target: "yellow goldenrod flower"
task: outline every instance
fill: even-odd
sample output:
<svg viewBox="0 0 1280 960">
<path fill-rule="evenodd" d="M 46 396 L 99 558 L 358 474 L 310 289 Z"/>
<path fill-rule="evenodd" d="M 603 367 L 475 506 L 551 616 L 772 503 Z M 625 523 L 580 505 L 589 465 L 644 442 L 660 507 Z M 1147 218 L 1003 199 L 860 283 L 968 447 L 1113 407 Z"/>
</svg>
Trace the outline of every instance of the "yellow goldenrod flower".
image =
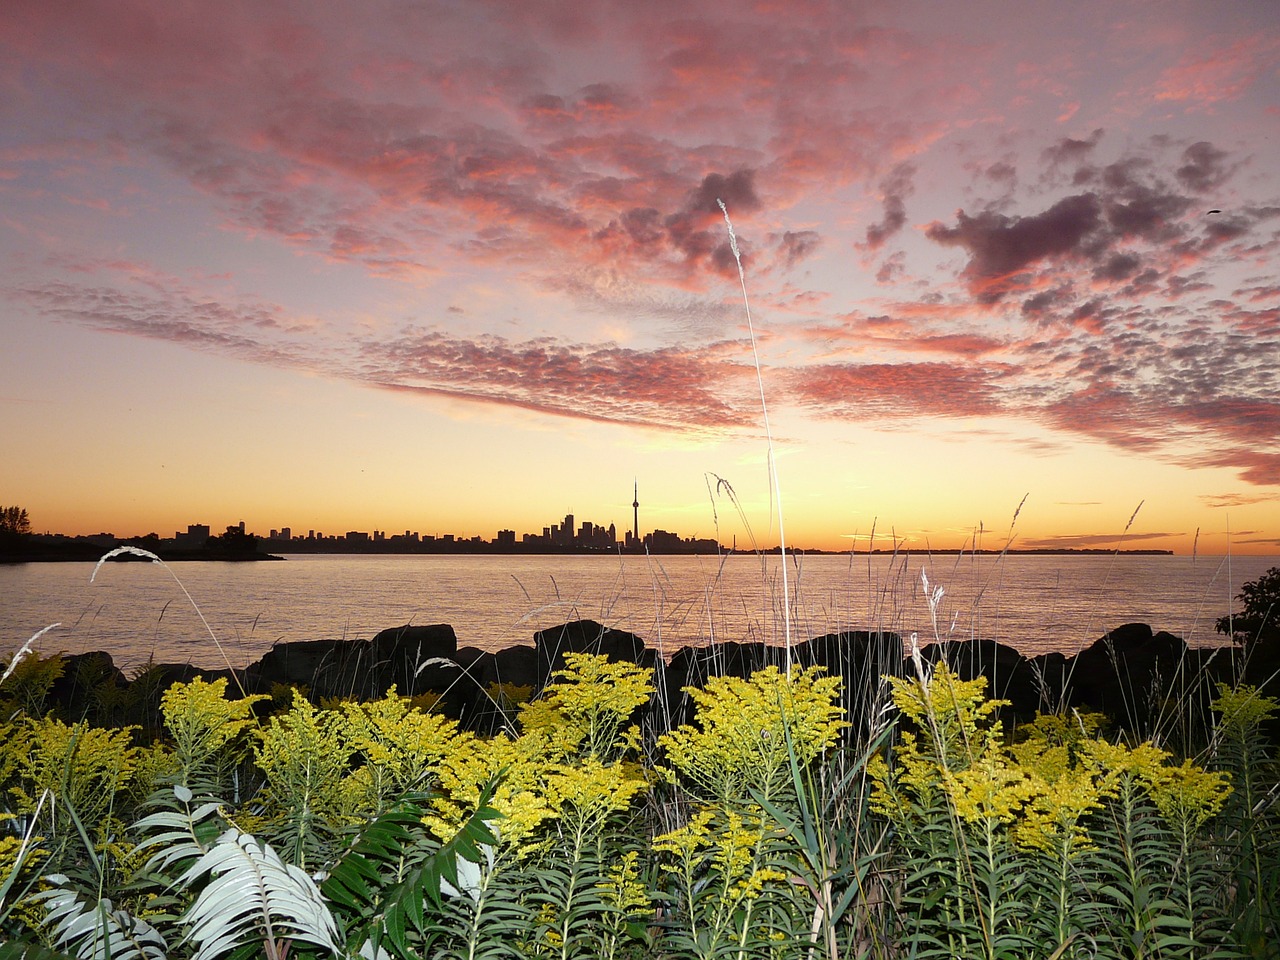
<svg viewBox="0 0 1280 960">
<path fill-rule="evenodd" d="M 1148 786 L 1152 798 L 1162 815 L 1171 823 L 1197 829 L 1220 811 L 1231 790 L 1229 773 L 1207 771 L 1186 760 L 1180 765 L 1175 767 L 1147 767 L 1139 775 Z"/>
<path fill-rule="evenodd" d="M 659 739 L 674 770 L 687 777 L 709 796 L 726 803 L 749 800 L 751 787 L 768 796 L 788 772 L 791 755 L 804 766 L 835 744 L 845 724 L 836 701 L 841 681 L 838 677 L 825 677 L 821 667 L 794 670 L 789 680 L 776 666 L 769 666 L 746 680 L 724 676 L 709 678 L 704 688 L 684 688 L 697 705 L 697 726 L 684 725 Z"/>
<path fill-rule="evenodd" d="M 1280 704 L 1274 698 L 1261 696 L 1255 686 L 1243 685 L 1233 689 L 1220 682 L 1217 686 L 1220 695 L 1211 703 L 1211 709 L 1221 715 L 1221 725 L 1228 735 L 1239 737 L 1252 731 L 1280 710 Z"/>
<path fill-rule="evenodd" d="M 435 769 L 452 748 L 454 738 L 459 736 L 456 722 L 437 714 L 427 714 L 415 708 L 392 687 L 382 699 L 364 703 L 345 703 L 342 707 L 346 722 L 346 736 L 355 752 L 364 759 L 375 788 L 382 796 L 397 795 L 409 790 L 426 790 L 435 779 Z"/>
<path fill-rule="evenodd" d="M 253 724 L 253 704 L 270 698 L 261 694 L 232 700 L 226 698 L 227 679 L 221 677 L 209 683 L 197 677 L 188 683 L 172 684 L 161 697 L 161 712 L 165 726 L 173 740 L 174 750 L 186 781 Z"/>
</svg>

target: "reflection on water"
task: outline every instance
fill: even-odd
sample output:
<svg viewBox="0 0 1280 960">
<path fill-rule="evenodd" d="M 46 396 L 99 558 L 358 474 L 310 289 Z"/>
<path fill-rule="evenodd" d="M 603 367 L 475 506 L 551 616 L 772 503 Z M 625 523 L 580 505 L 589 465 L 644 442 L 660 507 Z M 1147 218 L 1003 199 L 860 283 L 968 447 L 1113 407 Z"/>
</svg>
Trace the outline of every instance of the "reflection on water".
<svg viewBox="0 0 1280 960">
<path fill-rule="evenodd" d="M 386 556 L 294 556 L 284 563 L 108 564 L 90 585 L 91 564 L 29 564 L 0 568 L 0 650 L 13 650 L 39 629 L 58 620 L 63 625 L 42 638 L 43 651 L 108 650 L 126 668 L 154 660 L 221 666 L 224 654 L 236 666 L 253 661 L 278 640 L 370 637 L 383 628 L 409 623 L 450 623 L 461 643 L 492 650 L 532 640 L 534 631 L 583 617 L 636 633 L 665 650 L 719 640 L 784 642 L 782 579 L 778 557 Z M 1221 642 L 1212 624 L 1235 607 L 1240 586 L 1280 563 L 1280 559 L 1154 556 L 839 556 L 790 557 L 791 628 L 794 641 L 840 630 L 881 629 L 919 635 L 920 639 L 985 637 L 1011 644 L 1029 655 L 1052 650 L 1072 652 L 1122 623 L 1143 622 L 1183 637 L 1193 645 Z M 922 575 L 943 592 L 934 615 L 924 597 Z M 207 628 L 183 593 L 184 586 L 209 624 Z"/>
</svg>

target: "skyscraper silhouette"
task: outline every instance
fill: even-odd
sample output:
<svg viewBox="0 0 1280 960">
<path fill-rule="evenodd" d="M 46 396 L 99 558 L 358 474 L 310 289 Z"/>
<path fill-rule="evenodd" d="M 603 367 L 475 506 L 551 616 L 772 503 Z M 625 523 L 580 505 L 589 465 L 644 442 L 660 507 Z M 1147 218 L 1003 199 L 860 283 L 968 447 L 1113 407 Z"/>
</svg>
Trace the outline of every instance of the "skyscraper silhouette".
<svg viewBox="0 0 1280 960">
<path fill-rule="evenodd" d="M 635 483 L 633 495 L 633 532 L 634 538 L 637 543 L 640 541 L 638 517 L 638 479 Z"/>
</svg>

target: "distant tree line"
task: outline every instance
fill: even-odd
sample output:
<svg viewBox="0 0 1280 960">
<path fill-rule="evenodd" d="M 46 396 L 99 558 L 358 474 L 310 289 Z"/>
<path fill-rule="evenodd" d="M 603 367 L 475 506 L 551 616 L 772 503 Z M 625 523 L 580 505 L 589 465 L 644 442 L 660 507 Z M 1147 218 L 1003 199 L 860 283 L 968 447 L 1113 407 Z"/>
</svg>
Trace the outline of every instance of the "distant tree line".
<svg viewBox="0 0 1280 960">
<path fill-rule="evenodd" d="M 31 528 L 29 516 L 26 509 L 18 506 L 2 506 L 0 510 L 0 537 L 7 539 L 17 539 L 30 533 Z"/>
</svg>

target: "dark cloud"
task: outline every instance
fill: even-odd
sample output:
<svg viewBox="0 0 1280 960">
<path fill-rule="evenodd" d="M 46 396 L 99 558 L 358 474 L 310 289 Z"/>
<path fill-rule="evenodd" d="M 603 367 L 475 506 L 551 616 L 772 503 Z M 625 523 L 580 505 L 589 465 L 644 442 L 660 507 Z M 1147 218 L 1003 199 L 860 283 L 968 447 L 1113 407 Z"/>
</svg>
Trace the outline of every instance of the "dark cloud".
<svg viewBox="0 0 1280 960">
<path fill-rule="evenodd" d="M 1115 236 L 1122 239 L 1137 237 L 1153 242 L 1170 243 L 1182 235 L 1183 228 L 1174 223 L 1194 206 L 1194 200 L 1185 196 L 1163 191 L 1155 187 L 1129 182 L 1119 187 L 1105 201 L 1106 219 Z"/>
<path fill-rule="evenodd" d="M 876 281 L 882 284 L 889 284 L 895 281 L 905 270 L 905 253 L 899 250 L 883 260 L 876 274 Z"/>
<path fill-rule="evenodd" d="M 1113 533 L 1063 535 L 1038 538 L 1030 538 L 1020 541 L 1019 546 L 1028 549 L 1048 550 L 1067 549 L 1118 549 L 1130 547 L 1137 543 L 1163 540 L 1185 536 L 1181 533 L 1169 532 L 1151 532 L 1119 534 Z"/>
<path fill-rule="evenodd" d="M 678 208 L 665 215 L 656 207 L 634 208 L 627 210 L 595 234 L 595 239 L 606 244 L 622 240 L 625 251 L 652 260 L 674 259 L 690 271 L 706 268 L 727 276 L 736 274 L 736 266 L 719 202 L 723 201 L 731 217 L 738 220 L 760 209 L 761 203 L 755 187 L 755 171 L 743 168 L 728 175 L 714 173 L 706 175 L 696 187 L 686 192 Z M 807 255 L 816 245 L 817 235 L 795 234 L 793 241 L 780 243 L 779 251 L 788 266 L 794 263 L 797 255 Z M 749 244 L 742 243 L 744 262 L 749 258 Z"/>
<path fill-rule="evenodd" d="M 721 213 L 719 205 L 722 201 L 729 210 L 731 216 L 736 212 L 754 212 L 760 208 L 761 202 L 755 191 L 755 170 L 742 169 L 726 176 L 718 173 L 709 173 L 689 196 L 678 216 L 693 216 L 701 213 L 719 217 Z"/>
<path fill-rule="evenodd" d="M 1008 161 L 999 161 L 988 166 L 983 173 L 986 179 L 1010 189 L 1016 185 L 1018 177 L 1016 167 Z"/>
<path fill-rule="evenodd" d="M 1198 193 L 1205 193 L 1217 189 L 1230 177 L 1235 168 L 1227 162 L 1229 154 L 1206 141 L 1200 141 L 1188 147 L 1182 155 L 1183 164 L 1175 170 L 1176 179 L 1186 188 Z"/>
<path fill-rule="evenodd" d="M 1081 163 L 1073 182 L 1088 189 L 1060 198 L 1041 211 L 1017 215 L 1006 212 L 1007 200 L 991 201 L 977 215 L 958 210 L 954 225 L 933 222 L 925 235 L 938 243 L 962 248 L 970 255 L 962 274 L 975 301 L 991 307 L 1012 296 L 1021 298 L 1024 314 L 1052 320 L 1056 309 L 1069 321 L 1070 297 L 1060 295 L 1062 273 L 1085 269 L 1094 284 L 1113 287 L 1115 295 L 1135 298 L 1161 291 L 1175 298 L 1211 288 L 1192 270 L 1221 245 L 1241 253 L 1262 220 L 1251 209 L 1203 218 L 1194 215 L 1205 203 L 1193 193 L 1224 184 L 1240 166 L 1225 152 L 1204 141 L 1185 148 L 1163 167 L 1155 160 L 1172 147 L 1167 140 L 1153 141 L 1152 154 L 1130 153 L 1100 167 Z M 1062 140 L 1043 153 L 1049 171 L 1042 183 L 1053 183 L 1052 171 L 1066 160 L 1082 160 L 1094 154 L 1101 132 L 1086 140 Z M 1173 181 L 1159 175 L 1161 169 L 1174 171 Z"/>
<path fill-rule="evenodd" d="M 1012 217 L 990 211 L 971 217 L 962 210 L 957 212 L 957 224 L 952 228 L 935 221 L 926 228 L 926 235 L 935 242 L 963 248 L 971 255 L 965 273 L 979 302 L 996 303 L 1014 288 L 1014 279 L 1018 273 L 1048 258 L 1078 253 L 1084 242 L 1102 226 L 1102 205 L 1093 194 L 1078 194 L 1059 201 L 1043 213 L 1021 217 Z"/>
<path fill-rule="evenodd" d="M 904 162 L 894 167 L 880 184 L 883 201 L 883 217 L 879 222 L 869 225 L 866 230 L 865 247 L 872 251 L 880 249 L 888 239 L 901 230 L 906 221 L 905 201 L 914 191 L 914 177 L 917 169 L 910 163 Z"/>
<path fill-rule="evenodd" d="M 1050 167 L 1082 164 L 1090 157 L 1102 138 L 1103 130 L 1099 128 L 1094 130 L 1087 139 L 1063 138 L 1043 151 L 1042 158 Z"/>
<path fill-rule="evenodd" d="M 1137 255 L 1127 252 L 1114 252 L 1105 261 L 1093 270 L 1093 279 L 1100 281 L 1117 282 L 1129 279 L 1136 273 L 1141 265 L 1141 260 Z"/>
<path fill-rule="evenodd" d="M 787 231 L 778 239 L 777 246 L 779 258 L 786 269 L 790 269 L 811 255 L 820 246 L 822 241 L 820 236 L 817 232 L 810 230 L 803 231 Z"/>
<path fill-rule="evenodd" d="M 673 244 L 684 256 L 686 263 L 691 266 L 706 264 L 722 275 L 731 276 L 736 269 L 736 262 L 725 232 L 720 202 L 724 203 L 731 218 L 757 210 L 761 205 L 755 191 L 755 171 L 744 169 L 727 176 L 715 173 L 707 175 L 696 189 L 689 194 L 682 209 L 666 219 L 665 225 Z"/>
<path fill-rule="evenodd" d="M 1024 316 L 1036 318 L 1071 301 L 1074 296 L 1069 288 L 1059 287 L 1041 291 L 1023 301 L 1021 311 Z"/>
</svg>

